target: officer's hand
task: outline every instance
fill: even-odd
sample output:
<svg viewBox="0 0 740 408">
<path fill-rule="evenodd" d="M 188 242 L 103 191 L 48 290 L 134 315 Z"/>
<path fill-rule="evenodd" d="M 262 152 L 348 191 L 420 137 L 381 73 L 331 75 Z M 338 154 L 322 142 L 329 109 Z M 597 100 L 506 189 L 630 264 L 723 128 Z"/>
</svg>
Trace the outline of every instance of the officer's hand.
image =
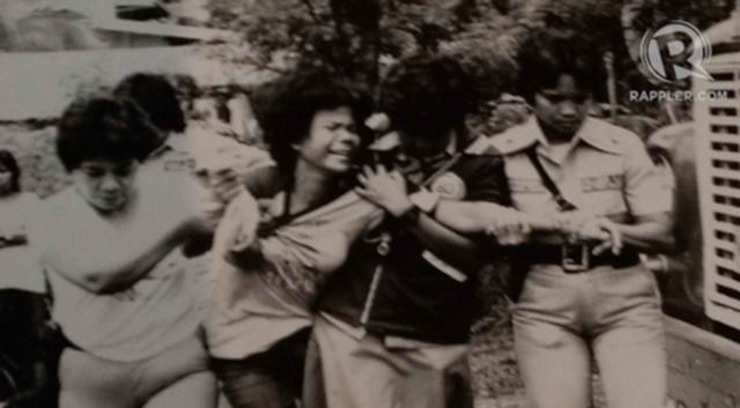
<svg viewBox="0 0 740 408">
<path fill-rule="evenodd" d="M 382 208 L 395 217 L 401 216 L 413 206 L 407 193 L 406 180 L 400 172 L 396 171 L 388 172 L 384 166 L 380 165 L 375 172 L 370 167 L 365 166 L 362 173 L 358 175 L 359 186 L 355 189 L 358 195 Z"/>
<path fill-rule="evenodd" d="M 229 206 L 224 217 L 223 221 L 219 227 L 219 238 L 223 238 L 227 247 L 231 250 L 237 252 L 241 251 L 252 245 L 257 235 L 257 230 L 260 220 L 260 209 L 256 200 L 249 194 L 245 192 L 237 197 Z"/>
<path fill-rule="evenodd" d="M 582 211 L 569 211 L 556 213 L 551 216 L 555 227 L 555 231 L 559 232 L 569 244 L 578 244 L 596 241 L 601 241 L 608 238 L 608 236 L 590 227 L 597 217 L 595 215 Z"/>
<path fill-rule="evenodd" d="M 567 212 L 558 217 L 559 229 L 564 236 L 568 243 L 575 244 L 596 244 L 592 251 L 593 255 L 598 255 L 609 249 L 616 255 L 620 253 L 623 245 L 622 240 L 622 236 L 617 224 L 604 217 L 597 216 L 582 212 Z"/>
<path fill-rule="evenodd" d="M 186 232 L 197 235 L 204 234 L 211 234 L 213 233 L 225 210 L 225 204 L 213 193 L 211 189 L 201 186 L 192 186 L 191 196 L 186 197 L 188 201 L 184 204 L 187 212 L 186 217 Z"/>
<path fill-rule="evenodd" d="M 532 228 L 529 217 L 525 214 L 512 209 L 502 208 L 492 224 L 487 227 L 486 232 L 487 235 L 495 237 L 499 245 L 519 245 L 526 241 L 532 231 Z"/>
<path fill-rule="evenodd" d="M 614 255 L 619 255 L 623 247 L 623 240 L 621 232 L 618 225 L 607 218 L 599 217 L 592 222 L 588 227 L 591 231 L 597 231 L 600 235 L 604 235 L 608 236 L 593 248 L 592 253 L 594 255 L 598 255 L 607 250 L 611 250 Z"/>
<path fill-rule="evenodd" d="M 212 208 L 204 208 L 202 212 L 192 214 L 190 218 L 187 220 L 186 229 L 188 236 L 197 235 L 208 235 L 213 234 L 218 224 L 220 217 L 212 215 L 218 213 L 220 207 L 216 208 L 216 204 L 209 204 Z"/>
<path fill-rule="evenodd" d="M 237 172 L 230 168 L 223 168 L 209 173 L 210 188 L 212 189 L 216 197 L 223 202 L 228 203 L 238 195 L 244 188 L 240 181 Z"/>
</svg>

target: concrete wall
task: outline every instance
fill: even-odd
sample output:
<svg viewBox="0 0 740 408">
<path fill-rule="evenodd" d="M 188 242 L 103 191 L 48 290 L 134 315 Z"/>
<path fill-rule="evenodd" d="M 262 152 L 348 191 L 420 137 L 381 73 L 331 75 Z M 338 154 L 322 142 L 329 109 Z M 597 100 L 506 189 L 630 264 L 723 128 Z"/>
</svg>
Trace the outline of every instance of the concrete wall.
<svg viewBox="0 0 740 408">
<path fill-rule="evenodd" d="M 83 51 L 20 53 L 5 53 L 0 60 L 0 121 L 21 120 L 32 118 L 52 118 L 58 116 L 71 99 L 82 90 L 103 86 L 113 86 L 122 78 L 134 72 L 144 71 L 158 73 L 191 75 L 200 86 L 213 86 L 233 83 L 245 85 L 259 84 L 271 76 L 250 66 L 238 66 L 222 62 L 216 57 L 222 49 L 217 46 L 182 46 L 128 49 L 114 49 Z"/>
</svg>

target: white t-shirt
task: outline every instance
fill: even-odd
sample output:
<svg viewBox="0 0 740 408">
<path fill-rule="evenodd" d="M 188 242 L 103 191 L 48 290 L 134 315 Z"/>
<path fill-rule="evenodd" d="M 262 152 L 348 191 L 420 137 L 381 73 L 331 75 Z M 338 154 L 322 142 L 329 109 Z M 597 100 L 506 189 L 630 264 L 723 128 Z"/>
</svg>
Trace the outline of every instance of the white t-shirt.
<svg viewBox="0 0 740 408">
<path fill-rule="evenodd" d="M 96 356 L 114 361 L 131 362 L 151 357 L 195 334 L 202 320 L 202 309 L 199 303 L 197 283 L 198 275 L 192 271 L 191 260 L 184 258 L 178 246 L 162 259 L 141 279 L 128 289 L 112 294 L 96 294 L 76 284 L 46 264 L 53 295 L 53 317 L 61 327 L 66 337 L 76 346 Z M 111 223 L 91 208 L 77 192 L 70 188 L 49 199 L 42 216 L 44 228 L 53 232 L 50 237 L 38 239 L 42 252 L 61 237 L 89 245 L 83 248 L 81 244 L 78 252 L 82 255 L 96 250 L 94 243 L 97 239 L 104 240 L 112 234 L 125 234 L 125 225 Z M 89 235 L 83 239 L 74 238 L 82 234 Z"/>
</svg>

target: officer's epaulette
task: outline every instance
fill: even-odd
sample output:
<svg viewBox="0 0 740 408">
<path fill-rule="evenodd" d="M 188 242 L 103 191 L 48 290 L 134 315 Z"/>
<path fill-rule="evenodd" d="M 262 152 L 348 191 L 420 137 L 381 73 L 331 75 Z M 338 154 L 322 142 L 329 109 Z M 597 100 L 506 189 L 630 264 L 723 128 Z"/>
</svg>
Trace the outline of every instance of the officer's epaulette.
<svg viewBox="0 0 740 408">
<path fill-rule="evenodd" d="M 521 151 L 531 146 L 536 143 L 536 134 L 532 132 L 537 130 L 535 129 L 528 129 L 529 125 L 527 121 L 523 124 L 521 124 L 508 129 L 502 133 L 489 137 L 489 144 L 496 149 L 502 154 L 507 155 Z"/>
<path fill-rule="evenodd" d="M 600 119 L 594 118 L 588 118 L 584 123 L 580 132 L 582 140 L 596 148 L 609 153 L 620 155 L 631 151 L 635 148 L 640 148 L 643 144 L 642 140 L 633 132 Z"/>
<path fill-rule="evenodd" d="M 501 155 L 501 152 L 497 148 L 493 146 L 488 138 L 484 136 L 479 136 L 465 149 L 464 153 L 468 155 L 482 156 L 497 155 Z"/>
</svg>

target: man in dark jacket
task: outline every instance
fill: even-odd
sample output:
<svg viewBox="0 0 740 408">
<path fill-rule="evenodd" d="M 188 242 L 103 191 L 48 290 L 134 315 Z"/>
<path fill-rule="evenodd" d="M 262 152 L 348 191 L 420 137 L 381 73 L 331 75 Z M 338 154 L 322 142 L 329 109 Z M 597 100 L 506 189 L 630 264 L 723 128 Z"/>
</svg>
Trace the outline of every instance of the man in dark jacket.
<svg viewBox="0 0 740 408">
<path fill-rule="evenodd" d="M 435 205 L 441 200 L 487 201 L 508 205 L 510 196 L 501 158 L 482 137 L 471 136 L 463 121 L 471 105 L 469 85 L 458 63 L 449 57 L 431 56 L 413 56 L 391 68 L 381 87 L 381 107 L 390 118 L 395 131 L 376 142 L 372 147 L 376 161 L 374 168 L 366 166 L 359 177 L 358 194 L 386 210 L 386 220 L 352 246 L 345 264 L 330 281 L 319 302 L 319 311 L 309 355 L 305 400 L 308 407 L 350 408 L 441 407 L 459 408 L 472 407 L 467 356 L 474 287 L 474 277 L 483 257 L 474 237 L 461 235 L 435 220 Z"/>
</svg>

